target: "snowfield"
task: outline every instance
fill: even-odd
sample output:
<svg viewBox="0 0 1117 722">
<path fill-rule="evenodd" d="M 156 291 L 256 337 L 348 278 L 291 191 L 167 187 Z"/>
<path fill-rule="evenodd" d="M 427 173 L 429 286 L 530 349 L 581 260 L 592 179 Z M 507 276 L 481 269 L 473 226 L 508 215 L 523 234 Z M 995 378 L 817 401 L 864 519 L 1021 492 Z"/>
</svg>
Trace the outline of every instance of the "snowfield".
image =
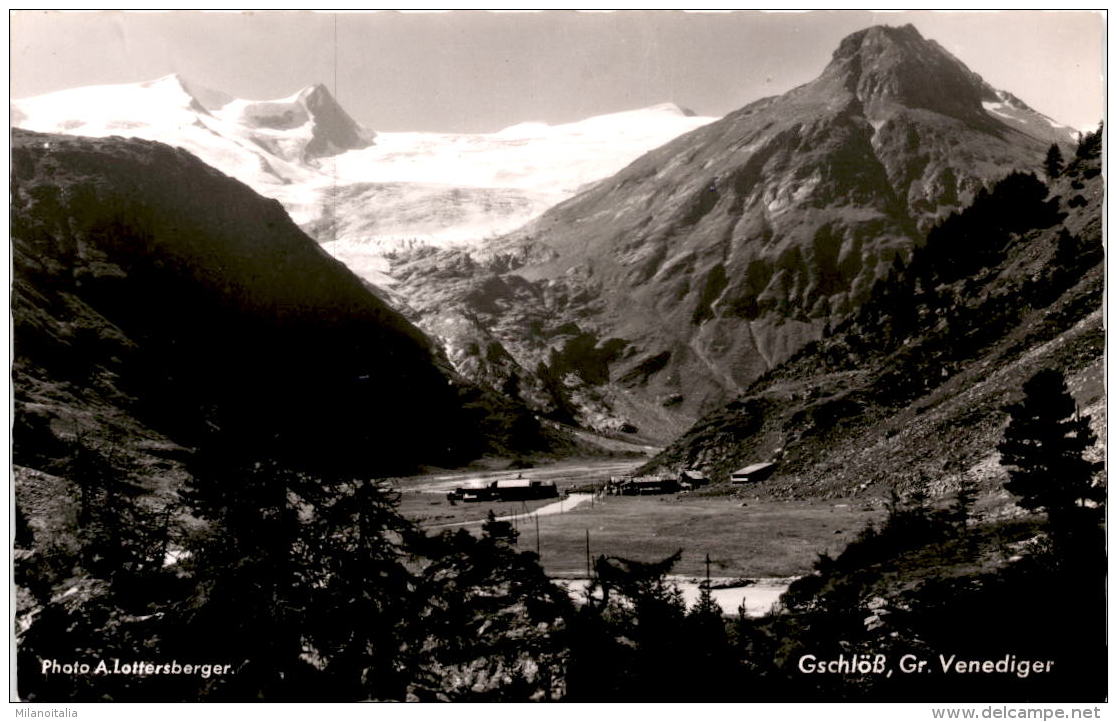
<svg viewBox="0 0 1117 722">
<path fill-rule="evenodd" d="M 102 137 L 115 135 L 159 141 L 185 149 L 212 166 L 284 205 L 293 220 L 363 278 L 377 285 L 390 285 L 384 253 L 421 245 L 473 248 L 523 225 L 588 184 L 612 175 L 647 151 L 716 119 L 696 116 L 670 103 L 563 124 L 523 123 L 488 134 L 373 132 L 353 121 L 320 84 L 276 100 L 240 100 L 172 75 L 148 82 L 75 88 L 11 102 L 13 125 L 35 131 Z"/>
</svg>

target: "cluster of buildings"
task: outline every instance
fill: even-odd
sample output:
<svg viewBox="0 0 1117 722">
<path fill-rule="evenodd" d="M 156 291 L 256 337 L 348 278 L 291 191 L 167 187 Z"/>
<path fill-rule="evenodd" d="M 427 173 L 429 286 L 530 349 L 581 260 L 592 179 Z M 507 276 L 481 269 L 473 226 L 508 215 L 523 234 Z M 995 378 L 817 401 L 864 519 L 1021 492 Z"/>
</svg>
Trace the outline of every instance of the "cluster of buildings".
<svg viewBox="0 0 1117 722">
<path fill-rule="evenodd" d="M 709 484 L 710 480 L 701 472 L 694 470 L 686 470 L 675 476 L 663 476 L 613 477 L 605 484 L 605 493 L 609 495 L 626 495 L 665 494 L 695 489 Z"/>
<path fill-rule="evenodd" d="M 696 489 L 711 483 L 709 478 L 703 472 L 696 470 L 684 470 L 676 476 L 660 475 L 656 476 L 612 477 L 605 485 L 605 493 L 611 495 L 667 494 Z M 764 462 L 750 465 L 732 472 L 729 480 L 734 484 L 744 484 L 762 481 L 770 477 L 776 468 L 776 462 Z"/>
<path fill-rule="evenodd" d="M 514 479 L 496 480 L 484 485 L 459 487 L 447 494 L 447 499 L 453 502 L 460 501 L 467 502 L 490 501 L 522 501 L 553 498 L 560 496 L 555 482 L 531 480 L 518 477 Z"/>
<path fill-rule="evenodd" d="M 525 479 L 519 476 L 514 479 L 504 479 L 482 484 L 459 487 L 448 493 L 447 497 L 451 502 L 508 501 L 525 501 L 559 497 L 559 491 L 555 482 Z M 710 484 L 710 480 L 703 472 L 696 470 L 684 470 L 675 476 L 667 475 L 624 477 L 612 477 L 604 485 L 603 493 L 609 495 L 628 495 L 669 494 L 697 489 Z M 776 468 L 776 462 L 764 462 L 750 465 L 732 472 L 729 480 L 734 484 L 744 484 L 762 481 L 770 477 Z"/>
</svg>

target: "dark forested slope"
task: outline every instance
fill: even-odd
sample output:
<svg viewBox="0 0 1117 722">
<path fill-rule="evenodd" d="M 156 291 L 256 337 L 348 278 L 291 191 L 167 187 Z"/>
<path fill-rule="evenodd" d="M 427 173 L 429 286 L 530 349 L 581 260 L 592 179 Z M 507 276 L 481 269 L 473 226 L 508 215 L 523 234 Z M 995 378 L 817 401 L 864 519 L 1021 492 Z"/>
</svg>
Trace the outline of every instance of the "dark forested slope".
<svg viewBox="0 0 1117 722">
<path fill-rule="evenodd" d="M 423 334 L 367 290 L 361 281 L 299 230 L 280 207 L 182 151 L 146 141 L 52 136 L 14 131 L 12 161 L 12 220 L 15 423 L 15 464 L 62 474 L 67 448 L 78 436 L 91 435 L 116 446 L 156 448 L 170 454 L 215 439 L 236 455 L 262 455 L 301 466 L 366 474 L 401 472 L 421 464 L 459 464 L 499 445 L 528 448 L 542 444 L 537 426 L 525 410 L 457 380 Z"/>
</svg>

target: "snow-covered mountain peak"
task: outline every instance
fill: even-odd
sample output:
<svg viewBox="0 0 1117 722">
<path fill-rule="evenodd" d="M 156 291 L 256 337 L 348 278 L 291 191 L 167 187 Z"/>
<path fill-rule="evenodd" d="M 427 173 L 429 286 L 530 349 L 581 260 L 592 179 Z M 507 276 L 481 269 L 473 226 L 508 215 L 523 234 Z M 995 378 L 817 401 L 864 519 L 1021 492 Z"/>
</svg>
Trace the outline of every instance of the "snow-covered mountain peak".
<svg viewBox="0 0 1117 722">
<path fill-rule="evenodd" d="M 222 108 L 221 116 L 228 121 L 260 133 L 259 141 L 272 153 L 290 161 L 310 162 L 314 159 L 367 147 L 372 144 L 375 134 L 356 123 L 337 102 L 324 84 L 315 84 L 302 89 L 288 97 L 275 100 L 234 100 Z"/>
<path fill-rule="evenodd" d="M 35 131 L 94 136 L 121 135 L 160 141 L 183 148 L 283 205 L 295 221 L 367 278 L 377 278 L 382 252 L 405 246 L 481 246 L 494 236 L 514 230 L 592 182 L 613 174 L 647 151 L 716 119 L 694 116 L 672 102 L 565 123 L 522 123 L 494 133 L 373 132 L 356 123 L 324 84 L 313 84 L 278 99 L 237 99 L 175 73 L 146 82 L 70 89 L 12 102 L 12 124 Z"/>
<path fill-rule="evenodd" d="M 62 90 L 12 102 L 12 107 L 18 110 L 19 125 L 27 129 L 95 136 L 118 135 L 148 137 L 142 130 L 152 126 L 175 127 L 193 124 L 200 115 L 210 115 L 198 99 L 193 96 L 178 76 L 171 75 L 152 81 L 124 84 L 87 86 Z"/>
<path fill-rule="evenodd" d="M 232 101 L 233 97 L 225 93 L 211 89 L 187 78 L 178 73 L 172 73 L 157 79 L 136 84 L 137 88 L 152 91 L 151 99 L 157 102 L 161 97 L 181 97 L 192 110 L 208 115 L 212 111 L 217 110 Z"/>
<path fill-rule="evenodd" d="M 687 117 L 694 117 L 698 115 L 691 109 L 679 105 L 673 102 L 667 102 L 660 104 L 651 106 L 645 110 L 662 112 Z"/>
<path fill-rule="evenodd" d="M 183 76 L 177 73 L 173 73 L 148 81 L 144 81 L 137 84 L 140 88 L 161 89 L 170 89 L 188 93 L 187 84 Z"/>
</svg>

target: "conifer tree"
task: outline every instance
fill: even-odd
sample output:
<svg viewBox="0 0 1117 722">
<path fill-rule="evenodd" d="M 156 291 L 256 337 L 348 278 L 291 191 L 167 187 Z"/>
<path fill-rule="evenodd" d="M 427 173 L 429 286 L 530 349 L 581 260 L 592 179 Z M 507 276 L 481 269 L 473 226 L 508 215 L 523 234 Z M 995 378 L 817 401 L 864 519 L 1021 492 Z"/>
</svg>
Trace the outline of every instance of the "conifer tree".
<svg viewBox="0 0 1117 722">
<path fill-rule="evenodd" d="M 322 690 L 326 699 L 403 699 L 407 681 L 407 663 L 401 657 L 408 622 L 416 608 L 411 594 L 412 576 L 407 567 L 403 539 L 414 530 L 397 512 L 398 495 L 384 482 L 360 479 L 322 482 L 306 488 L 310 508 L 295 557 L 308 560 L 301 581 L 311 590 L 306 596 L 306 612 L 301 627 L 304 655 L 313 659 L 315 668 L 323 672 Z"/>
<path fill-rule="evenodd" d="M 1097 130 L 1091 133 L 1087 133 L 1082 136 L 1076 149 L 1076 157 L 1082 159 L 1096 157 L 1100 156 L 1104 127 L 1104 123 L 1100 123 Z"/>
<path fill-rule="evenodd" d="M 1063 536 L 1094 514 L 1086 503 L 1104 500 L 1104 489 L 1093 484 L 1093 475 L 1102 468 L 1100 462 L 1092 462 L 1084 458 L 1083 453 L 1095 443 L 1096 438 L 1089 426 L 1089 417 L 1079 415 L 1062 374 L 1051 368 L 1039 372 L 1023 385 L 1024 399 L 1008 407 L 1010 419 L 998 448 L 1002 463 L 1010 476 L 1004 487 L 1019 498 L 1018 504 L 1026 509 L 1045 511 L 1055 537 Z"/>
<path fill-rule="evenodd" d="M 1053 179 L 1059 176 L 1064 167 L 1064 160 L 1060 149 L 1058 145 L 1053 143 L 1048 150 L 1044 163 L 1045 173 L 1049 179 Z"/>
<path fill-rule="evenodd" d="M 306 584 L 310 566 L 299 542 L 301 490 L 310 480 L 271 461 L 236 460 L 224 450 L 201 449 L 194 460 L 193 475 L 182 496 L 191 514 L 207 525 L 186 544 L 188 555 L 182 564 L 195 584 L 192 596 L 182 604 L 176 618 L 184 636 L 172 641 L 181 655 L 206 653 L 235 665 L 236 674 L 212 680 L 202 695 L 211 699 L 262 699 L 275 700 L 296 698 L 301 690 L 291 682 L 312 668 L 300 656 L 304 649 L 300 639 L 307 609 Z"/>
<path fill-rule="evenodd" d="M 680 677 L 684 687 L 679 697 L 694 699 L 733 698 L 736 693 L 735 687 L 739 680 L 734 679 L 736 671 L 724 613 L 720 605 L 713 599 L 708 580 L 701 588 L 698 602 L 688 611 L 684 624 L 687 644 L 685 650 L 687 666 Z"/>
</svg>

